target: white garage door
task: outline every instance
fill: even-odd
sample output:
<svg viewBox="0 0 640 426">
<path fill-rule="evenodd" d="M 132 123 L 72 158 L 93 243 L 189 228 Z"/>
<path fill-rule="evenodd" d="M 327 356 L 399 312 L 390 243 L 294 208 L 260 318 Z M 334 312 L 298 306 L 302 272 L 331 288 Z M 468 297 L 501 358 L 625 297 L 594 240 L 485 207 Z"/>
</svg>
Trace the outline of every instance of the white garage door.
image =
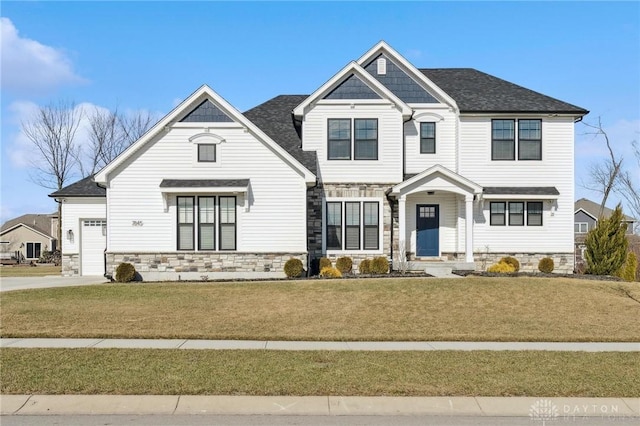
<svg viewBox="0 0 640 426">
<path fill-rule="evenodd" d="M 81 275 L 89 276 L 92 275 L 98 275 L 102 276 L 104 273 L 104 251 L 106 247 L 106 220 L 83 220 L 81 232 Z"/>
</svg>

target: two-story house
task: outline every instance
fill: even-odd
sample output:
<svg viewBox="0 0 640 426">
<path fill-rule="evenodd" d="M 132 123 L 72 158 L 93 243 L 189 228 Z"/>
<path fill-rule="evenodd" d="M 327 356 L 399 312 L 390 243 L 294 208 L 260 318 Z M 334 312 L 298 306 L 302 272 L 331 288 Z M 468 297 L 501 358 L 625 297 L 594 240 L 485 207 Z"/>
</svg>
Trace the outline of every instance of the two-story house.
<svg viewBox="0 0 640 426">
<path fill-rule="evenodd" d="M 280 95 L 242 114 L 206 85 L 197 90 L 100 172 L 50 195 L 63 203 L 63 270 L 65 274 L 96 274 L 111 271 L 122 261 L 132 262 L 145 279 L 180 279 L 223 276 L 282 276 L 284 261 L 296 256 L 311 268 L 320 256 L 351 256 L 357 266 L 362 259 L 385 255 L 395 264 L 407 258 L 415 262 L 448 263 L 457 269 L 478 269 L 508 254 L 520 258 L 523 269 L 534 270 L 540 257 L 553 256 L 558 271 L 573 271 L 573 235 L 571 228 L 574 188 L 574 123 L 589 111 L 472 69 L 418 69 L 382 41 L 357 60 L 351 62 L 310 95 Z"/>
</svg>

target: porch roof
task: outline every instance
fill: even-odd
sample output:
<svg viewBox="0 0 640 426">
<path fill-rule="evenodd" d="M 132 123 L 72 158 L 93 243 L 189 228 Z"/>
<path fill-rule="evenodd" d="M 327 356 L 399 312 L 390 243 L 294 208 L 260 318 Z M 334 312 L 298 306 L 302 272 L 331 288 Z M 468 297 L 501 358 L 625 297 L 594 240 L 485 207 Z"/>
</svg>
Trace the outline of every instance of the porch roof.
<svg viewBox="0 0 640 426">
<path fill-rule="evenodd" d="M 413 175 L 404 181 L 392 187 L 389 193 L 395 196 L 401 196 L 409 194 L 413 192 L 422 191 L 440 190 L 465 195 L 477 195 L 482 194 L 483 188 L 476 183 L 460 175 L 441 165 L 435 165 L 420 173 Z"/>
<path fill-rule="evenodd" d="M 510 198 L 508 199 L 521 198 L 525 198 L 529 199 L 533 198 L 542 199 L 557 199 L 560 194 L 556 187 L 485 187 L 483 190 L 483 198 L 487 199 Z"/>
</svg>

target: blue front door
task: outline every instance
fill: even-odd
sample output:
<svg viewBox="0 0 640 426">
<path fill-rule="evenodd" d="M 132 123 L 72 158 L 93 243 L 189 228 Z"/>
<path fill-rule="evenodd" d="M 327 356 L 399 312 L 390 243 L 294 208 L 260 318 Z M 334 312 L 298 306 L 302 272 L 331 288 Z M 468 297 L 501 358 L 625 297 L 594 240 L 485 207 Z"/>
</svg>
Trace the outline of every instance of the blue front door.
<svg viewBox="0 0 640 426">
<path fill-rule="evenodd" d="M 439 256 L 439 205 L 416 205 L 416 225 L 417 230 L 416 235 L 416 256 L 422 257 L 425 256 Z"/>
</svg>

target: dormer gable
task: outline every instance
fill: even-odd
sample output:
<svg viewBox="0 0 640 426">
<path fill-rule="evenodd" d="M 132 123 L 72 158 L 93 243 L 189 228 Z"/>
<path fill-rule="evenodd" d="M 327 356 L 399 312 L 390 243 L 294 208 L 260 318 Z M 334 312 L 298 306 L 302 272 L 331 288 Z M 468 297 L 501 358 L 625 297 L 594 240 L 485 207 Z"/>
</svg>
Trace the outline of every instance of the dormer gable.
<svg viewBox="0 0 640 426">
<path fill-rule="evenodd" d="M 384 101 L 390 102 L 394 108 L 398 109 L 402 114 L 406 118 L 410 117 L 412 112 L 410 107 L 381 83 L 370 75 L 367 71 L 355 62 L 352 61 L 301 103 L 293 111 L 295 116 L 302 117 L 318 102 L 326 102 L 340 100 L 350 100 L 371 101 L 375 102 Z M 358 97 L 348 97 L 349 92 Z"/>
<path fill-rule="evenodd" d="M 378 81 L 406 103 L 444 103 L 457 110 L 456 102 L 451 97 L 384 41 L 380 41 L 356 62 Z"/>
</svg>

